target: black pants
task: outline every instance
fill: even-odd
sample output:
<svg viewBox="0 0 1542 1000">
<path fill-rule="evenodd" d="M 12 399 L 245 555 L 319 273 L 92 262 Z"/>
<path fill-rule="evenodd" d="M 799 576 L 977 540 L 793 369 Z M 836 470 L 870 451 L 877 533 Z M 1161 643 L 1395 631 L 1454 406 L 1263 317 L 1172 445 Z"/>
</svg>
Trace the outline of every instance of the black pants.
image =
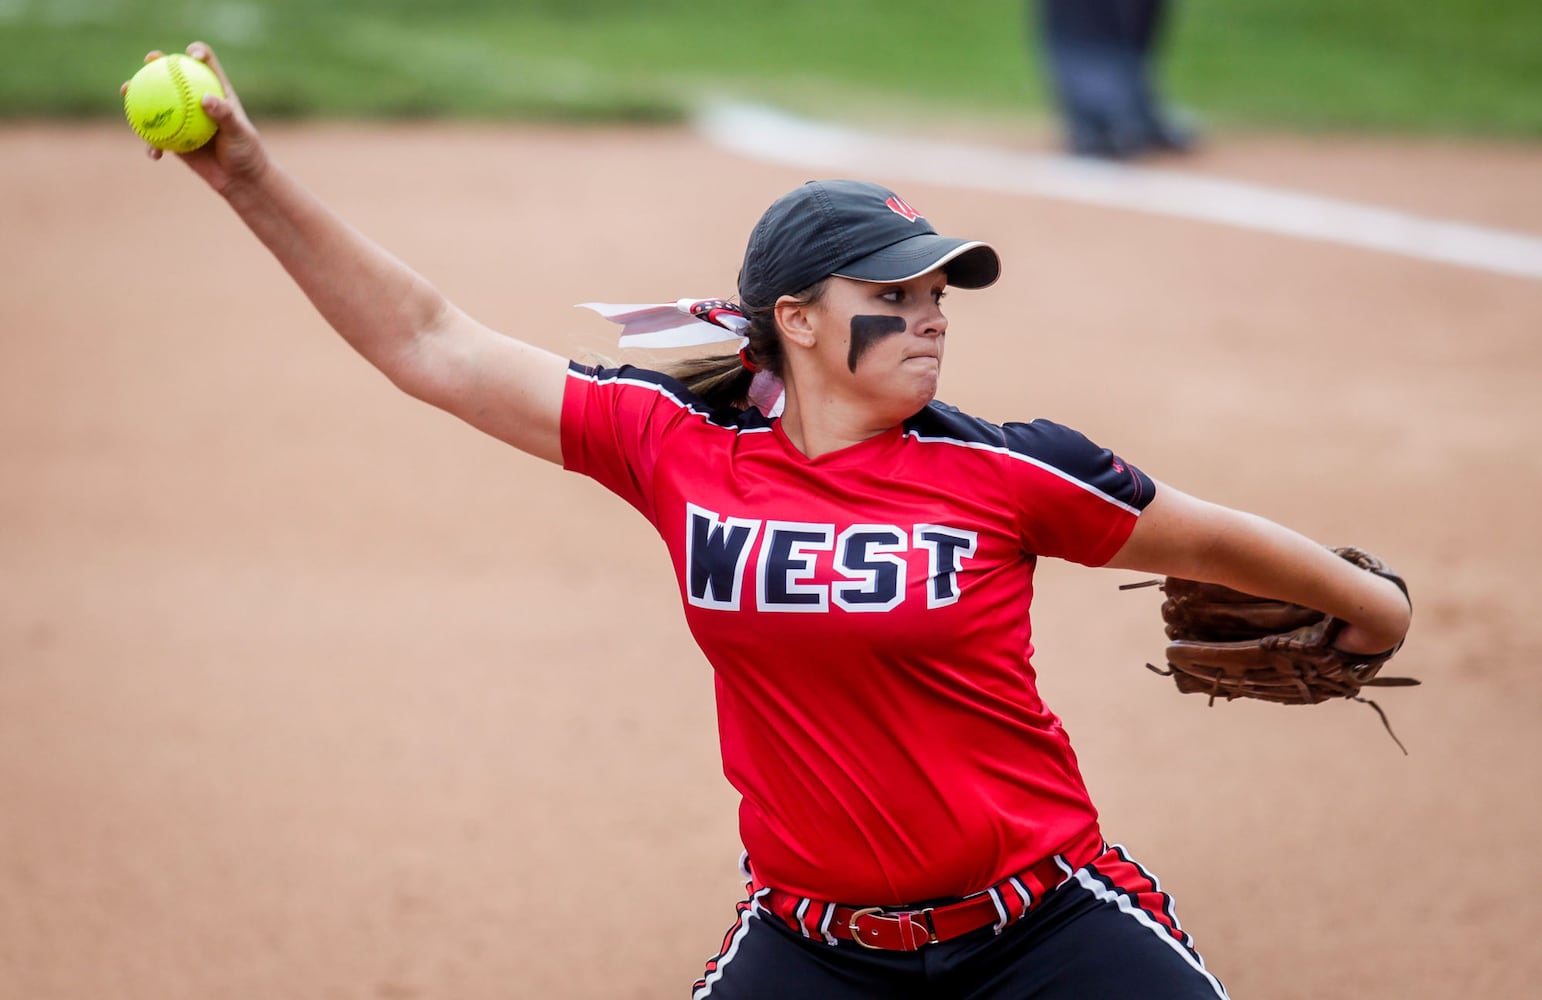
<svg viewBox="0 0 1542 1000">
<path fill-rule="evenodd" d="M 723 953 L 709 963 L 707 975 L 692 987 L 694 1000 L 1227 1000 L 1221 984 L 1210 974 L 1173 915 L 1172 903 L 1155 880 L 1120 848 L 1114 847 L 1045 896 L 1035 909 L 997 935 L 989 928 L 912 953 L 872 951 L 846 940 L 832 944 L 807 938 L 750 899 L 739 905 L 740 918 L 726 939 Z"/>
<path fill-rule="evenodd" d="M 1067 131 L 1067 141 L 1072 151 L 1106 156 L 1130 156 L 1172 144 L 1174 130 L 1164 119 L 1156 92 L 1156 65 L 1161 32 L 1167 8 L 1166 0 L 1031 0 L 1038 8 L 1037 24 L 1048 69 Z"/>
</svg>

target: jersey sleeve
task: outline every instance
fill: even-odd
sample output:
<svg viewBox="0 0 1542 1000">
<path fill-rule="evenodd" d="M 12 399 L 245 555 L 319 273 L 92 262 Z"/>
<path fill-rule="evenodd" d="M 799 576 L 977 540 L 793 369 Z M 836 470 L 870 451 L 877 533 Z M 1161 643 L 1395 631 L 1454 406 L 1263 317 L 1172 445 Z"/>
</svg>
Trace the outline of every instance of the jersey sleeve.
<svg viewBox="0 0 1542 1000">
<path fill-rule="evenodd" d="M 655 521 L 653 479 L 659 456 L 669 435 L 690 412 L 695 400 L 680 382 L 658 373 L 629 366 L 613 369 L 594 368 L 571 362 L 564 394 L 561 421 L 563 468 L 591 477 L 640 511 L 650 522 Z"/>
<path fill-rule="evenodd" d="M 1101 566 L 1117 553 L 1129 536 L 1139 516 L 1155 495 L 1155 483 L 1137 468 L 1068 427 L 1043 419 L 1002 425 L 1007 449 L 1016 461 L 1007 463 L 1009 486 L 1018 502 L 1018 521 L 1025 552 L 1065 559 L 1090 566 Z"/>
</svg>

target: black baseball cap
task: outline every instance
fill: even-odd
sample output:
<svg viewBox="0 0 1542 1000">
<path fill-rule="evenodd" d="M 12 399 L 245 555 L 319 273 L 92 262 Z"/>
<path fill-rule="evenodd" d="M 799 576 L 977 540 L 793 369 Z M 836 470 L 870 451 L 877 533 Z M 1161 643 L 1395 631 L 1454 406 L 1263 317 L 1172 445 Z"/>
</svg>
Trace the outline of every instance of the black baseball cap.
<svg viewBox="0 0 1542 1000">
<path fill-rule="evenodd" d="M 783 294 L 794 294 L 831 275 L 873 282 L 903 282 L 945 265 L 949 284 L 963 288 L 984 288 L 998 280 L 1001 265 L 996 250 L 985 243 L 940 236 L 928 221 L 891 190 L 863 180 L 811 180 L 772 203 L 752 230 L 738 281 L 741 303 L 758 308 L 773 305 Z"/>
</svg>

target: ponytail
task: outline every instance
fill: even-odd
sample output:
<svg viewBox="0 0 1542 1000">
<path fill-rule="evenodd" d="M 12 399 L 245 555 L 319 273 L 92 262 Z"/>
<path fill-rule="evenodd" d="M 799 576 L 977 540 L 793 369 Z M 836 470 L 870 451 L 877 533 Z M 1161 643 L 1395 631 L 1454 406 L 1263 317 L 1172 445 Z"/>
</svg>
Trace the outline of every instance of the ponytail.
<svg viewBox="0 0 1542 1000">
<path fill-rule="evenodd" d="M 746 398 L 754 375 L 743 364 L 739 355 L 732 354 L 689 359 L 678 362 L 666 369 L 666 373 L 677 379 L 714 411 L 730 408 L 739 409 L 747 408 Z"/>
<path fill-rule="evenodd" d="M 756 371 L 764 371 L 780 380 L 784 379 L 785 356 L 776 325 L 774 305 L 755 307 L 741 304 L 738 308 L 749 319 L 749 325 L 743 332 L 749 341 L 742 354 L 717 355 L 681 361 L 667 367 L 666 373 L 676 378 L 714 411 L 728 408 L 743 410 L 751 405 L 747 399 Z M 793 296 L 803 305 L 812 305 L 821 301 L 827 286 L 827 279 L 822 279 Z"/>
</svg>

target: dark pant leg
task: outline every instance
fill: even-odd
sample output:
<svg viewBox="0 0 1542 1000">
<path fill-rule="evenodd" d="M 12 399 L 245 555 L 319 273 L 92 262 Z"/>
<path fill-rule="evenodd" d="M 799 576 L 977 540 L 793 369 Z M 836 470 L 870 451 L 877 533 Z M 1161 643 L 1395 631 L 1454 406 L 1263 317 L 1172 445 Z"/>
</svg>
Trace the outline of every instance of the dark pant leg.
<svg viewBox="0 0 1542 1000">
<path fill-rule="evenodd" d="M 846 941 L 837 946 L 807 939 L 773 915 L 747 900 L 739 905 L 739 919 L 726 935 L 721 953 L 707 964 L 706 974 L 692 986 L 691 1000 L 922 1000 L 926 997 L 918 953 L 896 953 L 865 950 Z"/>
<path fill-rule="evenodd" d="M 1133 0 L 1133 4 L 1126 16 L 1132 47 L 1146 58 L 1152 58 L 1159 47 L 1168 5 L 1167 0 Z"/>
<path fill-rule="evenodd" d="M 808 938 L 748 900 L 740 904 L 738 920 L 725 938 L 722 952 L 708 963 L 706 975 L 693 986 L 692 1000 L 1082 1000 L 1228 1000 L 1220 983 L 1210 974 L 1176 919 L 1172 901 L 1150 873 L 1115 845 L 1041 900 L 1030 914 L 995 936 L 989 928 L 912 953 L 871 951 L 844 941 L 835 946 Z"/>
<path fill-rule="evenodd" d="M 934 957 L 938 964 L 933 970 L 934 996 L 958 1000 L 1227 1000 L 1222 985 L 1208 970 L 1177 922 L 1170 897 L 1120 849 L 1114 848 L 1053 892 L 1028 917 L 1007 928 L 999 937 L 984 935 L 946 945 Z"/>
<path fill-rule="evenodd" d="M 1136 112 L 1149 145 L 1156 149 L 1185 150 L 1194 145 L 1195 137 L 1190 130 L 1173 121 L 1164 105 L 1160 85 L 1161 48 L 1168 7 L 1166 0 L 1122 0 L 1128 5 L 1124 18 L 1131 56 L 1131 84 Z"/>
<path fill-rule="evenodd" d="M 1139 47 L 1142 22 L 1133 0 L 1038 0 L 1038 26 L 1046 65 L 1066 129 L 1068 145 L 1073 152 L 1106 156 L 1129 156 L 1141 152 L 1145 141 L 1144 117 L 1141 108 L 1143 57 Z"/>
</svg>

